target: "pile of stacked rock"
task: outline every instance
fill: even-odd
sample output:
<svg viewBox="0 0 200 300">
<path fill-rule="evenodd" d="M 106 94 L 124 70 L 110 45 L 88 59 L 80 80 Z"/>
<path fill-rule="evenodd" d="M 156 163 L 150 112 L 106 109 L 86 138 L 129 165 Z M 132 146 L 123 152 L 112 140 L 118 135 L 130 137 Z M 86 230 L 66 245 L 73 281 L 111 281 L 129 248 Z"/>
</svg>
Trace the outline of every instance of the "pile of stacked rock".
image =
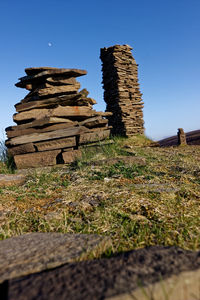
<svg viewBox="0 0 200 300">
<path fill-rule="evenodd" d="M 10 154 L 13 155 L 17 168 L 23 168 L 53 165 L 57 163 L 68 163 L 74 161 L 76 157 L 80 155 L 79 146 L 104 139 L 110 136 L 110 127 L 108 127 L 108 120 L 104 118 L 112 113 L 96 112 L 91 106 L 97 102 L 93 99 L 88 97 L 88 91 L 84 89 L 78 93 L 81 84 L 76 81 L 76 77 L 84 75 L 88 72 L 84 70 L 72 69 L 61 69 L 46 67 L 30 68 L 25 69 L 27 76 L 20 78 L 16 86 L 22 88 L 26 88 L 31 92 L 21 101 L 15 105 L 17 113 L 14 114 L 13 119 L 18 125 L 6 128 L 7 138 L 6 145 Z"/>
<path fill-rule="evenodd" d="M 109 123 L 112 127 L 112 134 L 116 135 L 131 136 L 137 134 L 144 134 L 143 107 L 143 103 L 141 99 L 142 94 L 140 93 L 138 79 L 138 66 L 132 55 L 130 46 L 126 45 L 120 46 L 119 44 L 108 48 L 102 48 L 101 51 L 100 57 L 102 61 L 103 81 L 104 93 L 104 99 L 107 105 L 106 111 L 114 112 L 113 114 L 109 119 Z"/>
</svg>

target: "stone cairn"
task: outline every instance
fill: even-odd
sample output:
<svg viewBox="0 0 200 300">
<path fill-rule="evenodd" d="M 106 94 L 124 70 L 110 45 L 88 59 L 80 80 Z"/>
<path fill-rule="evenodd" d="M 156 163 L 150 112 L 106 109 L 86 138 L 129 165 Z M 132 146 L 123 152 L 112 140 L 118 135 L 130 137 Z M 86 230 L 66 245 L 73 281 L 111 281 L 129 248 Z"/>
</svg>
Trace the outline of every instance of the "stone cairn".
<svg viewBox="0 0 200 300">
<path fill-rule="evenodd" d="M 131 52 L 132 48 L 127 45 L 120 46 L 119 44 L 108 48 L 102 48 L 101 51 L 100 57 L 102 61 L 103 83 L 104 91 L 104 99 L 107 105 L 106 110 L 111 112 L 114 114 L 109 117 L 109 123 L 112 127 L 111 131 L 113 135 L 120 135 L 129 137 L 136 134 L 144 134 L 143 107 L 143 103 L 141 99 L 142 94 L 140 93 L 138 79 L 138 66 Z"/>
<path fill-rule="evenodd" d="M 183 128 L 178 128 L 177 137 L 178 135 L 178 145 L 187 145 L 186 136 L 184 131 Z"/>
<path fill-rule="evenodd" d="M 41 67 L 37 68 L 29 68 L 25 69 L 27 76 L 20 78 L 16 86 L 21 88 L 25 88 L 30 91 L 25 98 L 15 105 L 17 113 L 13 114 L 13 119 L 18 125 L 6 128 L 7 138 L 6 145 L 8 149 L 8 153 L 13 156 L 16 165 L 18 169 L 23 168 L 36 167 L 52 165 L 59 163 L 72 163 L 81 153 L 80 148 L 84 145 L 90 143 L 94 143 L 109 137 L 110 133 L 110 127 L 108 127 L 108 120 L 104 118 L 112 114 L 108 112 L 96 112 L 91 106 L 97 102 L 93 99 L 88 97 L 88 91 L 84 89 L 78 92 L 80 87 L 80 83 L 76 81 L 76 77 L 88 74 L 85 70 L 71 69 L 62 69 L 46 67 Z"/>
</svg>

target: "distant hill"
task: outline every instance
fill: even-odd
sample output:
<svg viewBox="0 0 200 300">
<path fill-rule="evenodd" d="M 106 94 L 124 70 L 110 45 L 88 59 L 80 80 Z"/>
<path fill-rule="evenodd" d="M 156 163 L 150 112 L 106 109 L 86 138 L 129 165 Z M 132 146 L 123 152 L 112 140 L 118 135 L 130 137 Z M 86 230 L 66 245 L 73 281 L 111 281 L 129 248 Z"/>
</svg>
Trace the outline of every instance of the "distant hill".
<svg viewBox="0 0 200 300">
<path fill-rule="evenodd" d="M 188 146 L 189 145 L 200 145 L 200 130 L 197 130 L 193 131 L 186 133 L 186 138 Z M 178 139 L 176 134 L 175 136 L 173 136 L 163 139 L 157 142 L 161 145 L 160 146 L 164 147 L 173 146 L 177 146 L 178 144 Z"/>
</svg>

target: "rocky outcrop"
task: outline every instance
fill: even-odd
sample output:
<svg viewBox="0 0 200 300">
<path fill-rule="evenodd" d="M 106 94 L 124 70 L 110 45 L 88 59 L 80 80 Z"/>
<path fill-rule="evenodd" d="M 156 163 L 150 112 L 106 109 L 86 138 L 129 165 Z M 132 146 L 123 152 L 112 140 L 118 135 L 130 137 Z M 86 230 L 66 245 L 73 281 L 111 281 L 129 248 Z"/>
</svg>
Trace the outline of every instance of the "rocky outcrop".
<svg viewBox="0 0 200 300">
<path fill-rule="evenodd" d="M 113 112 L 113 115 L 109 117 L 109 123 L 112 127 L 112 134 L 126 136 L 128 137 L 137 134 L 143 134 L 144 130 L 143 111 L 142 112 L 143 104 L 141 97 L 142 95 L 139 88 L 138 77 L 138 66 L 132 55 L 130 46 L 126 45 L 120 46 L 119 44 L 108 48 L 102 48 L 101 51 L 100 57 L 102 61 L 103 83 L 104 91 L 104 99 L 107 105 L 106 111 Z"/>
<path fill-rule="evenodd" d="M 14 114 L 13 119 L 18 125 L 6 128 L 7 138 L 6 145 L 10 155 L 14 156 L 15 163 L 18 168 L 38 167 L 43 166 L 54 165 L 57 163 L 69 163 L 73 161 L 81 155 L 79 146 L 105 139 L 109 137 L 110 133 L 110 127 L 108 127 L 108 120 L 104 118 L 112 114 L 108 112 L 97 112 L 91 107 L 97 102 L 88 96 L 89 92 L 85 89 L 78 91 L 80 87 L 80 83 L 76 81 L 76 77 L 86 75 L 86 70 L 70 69 L 61 69 L 46 67 L 41 67 L 37 68 L 29 68 L 25 69 L 27 76 L 20 78 L 16 86 L 21 88 L 25 88 L 30 91 L 25 98 L 15 105 L 17 113 Z"/>
</svg>

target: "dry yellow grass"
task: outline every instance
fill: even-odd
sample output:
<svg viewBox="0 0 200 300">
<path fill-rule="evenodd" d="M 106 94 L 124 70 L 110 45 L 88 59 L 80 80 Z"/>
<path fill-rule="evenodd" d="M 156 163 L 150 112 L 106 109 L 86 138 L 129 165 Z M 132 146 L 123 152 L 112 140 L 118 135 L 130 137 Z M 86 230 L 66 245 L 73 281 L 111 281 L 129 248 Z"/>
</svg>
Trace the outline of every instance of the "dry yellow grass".
<svg viewBox="0 0 200 300">
<path fill-rule="evenodd" d="M 33 170 L 27 176 L 26 183 L 20 187 L 9 187 L 0 189 L 0 238 L 2 239 L 27 232 L 38 231 L 45 231 L 92 233 L 104 234 L 111 236 L 113 243 L 111 248 L 107 251 L 106 255 L 116 252 L 152 245 L 176 245 L 188 249 L 200 249 L 200 218 L 199 214 L 200 202 L 200 146 L 191 146 L 172 148 L 151 147 L 151 142 L 143 137 L 136 137 L 129 139 L 116 139 L 113 144 L 83 151 L 83 159 L 72 166 L 66 166 L 55 168 L 47 168 L 43 170 Z M 95 165 L 90 162 L 111 157 L 122 157 L 126 155 L 132 155 L 146 158 L 146 166 L 129 165 L 122 162 L 111 165 Z M 4 171 L 6 167 L 2 164 Z"/>
</svg>

